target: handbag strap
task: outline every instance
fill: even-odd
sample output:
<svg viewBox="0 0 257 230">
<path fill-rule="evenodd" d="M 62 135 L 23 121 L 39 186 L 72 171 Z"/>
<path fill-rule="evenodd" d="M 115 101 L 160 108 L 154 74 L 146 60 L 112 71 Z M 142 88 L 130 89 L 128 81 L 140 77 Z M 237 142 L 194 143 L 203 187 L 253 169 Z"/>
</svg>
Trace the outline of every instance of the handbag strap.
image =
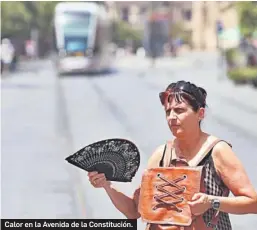
<svg viewBox="0 0 257 230">
<path fill-rule="evenodd" d="M 222 141 L 226 142 L 230 147 L 232 147 L 231 144 L 221 139 L 217 138 L 211 141 L 211 142 L 203 152 L 196 156 L 193 160 L 189 162 L 189 166 L 196 167 L 206 158 L 214 146 L 218 143 Z M 167 142 L 165 147 L 163 161 L 163 167 L 169 167 L 173 159 L 175 159 L 175 156 L 172 152 L 174 140 Z M 212 219 L 207 224 L 207 226 L 208 228 L 217 229 L 217 226 L 219 218 L 219 211 L 216 211 Z M 222 196 L 226 195 L 226 194 L 225 190 L 222 194 Z"/>
<path fill-rule="evenodd" d="M 172 156 L 173 141 L 175 140 L 170 140 L 172 141 L 167 141 L 164 149 L 164 153 L 161 160 L 161 167 L 169 167 L 170 165 L 171 160 Z"/>
<path fill-rule="evenodd" d="M 174 140 L 170 141 L 167 141 L 166 145 L 165 146 L 163 157 L 161 161 L 162 161 L 163 165 L 163 167 L 169 167 L 172 160 L 176 159 L 175 154 L 173 154 L 173 148 Z M 211 142 L 203 152 L 196 156 L 193 160 L 188 163 L 189 165 L 190 166 L 195 167 L 199 165 L 199 163 L 201 163 L 203 159 L 207 156 L 210 151 L 218 142 L 223 141 L 217 138 L 215 140 Z"/>
<path fill-rule="evenodd" d="M 219 142 L 223 140 L 221 140 L 217 138 L 215 140 L 211 141 L 210 145 L 209 143 L 206 149 L 204 149 L 204 151 L 197 155 L 194 159 L 189 162 L 189 166 L 191 166 L 195 167 L 199 165 L 202 161 L 209 153 L 214 146 Z"/>
<path fill-rule="evenodd" d="M 229 143 L 221 139 L 217 139 L 213 141 L 207 148 L 193 163 L 194 166 L 197 166 L 205 159 L 212 149 L 216 144 L 222 141 L 226 142 L 231 148 L 233 146 Z M 217 229 L 217 227 L 219 219 L 219 211 L 216 211 L 213 216 L 211 220 L 207 223 L 207 228 L 216 229 Z M 226 191 L 223 191 L 222 194 L 222 196 L 224 196 L 226 195 Z"/>
<path fill-rule="evenodd" d="M 216 144 L 223 140 L 216 138 L 216 139 L 212 141 L 202 153 L 201 153 L 195 158 L 191 161 L 189 165 L 192 166 L 198 166 L 207 156 Z M 214 215 L 211 220 L 207 224 L 207 228 L 217 229 L 217 226 L 219 218 L 219 211 L 218 211 L 214 213 Z"/>
</svg>

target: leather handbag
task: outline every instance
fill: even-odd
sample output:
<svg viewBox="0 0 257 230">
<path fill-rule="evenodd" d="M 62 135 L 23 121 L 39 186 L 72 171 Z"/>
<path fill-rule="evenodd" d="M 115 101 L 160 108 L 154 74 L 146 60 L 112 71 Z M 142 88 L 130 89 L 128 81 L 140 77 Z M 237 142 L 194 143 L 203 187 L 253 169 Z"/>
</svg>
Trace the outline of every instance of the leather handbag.
<svg viewBox="0 0 257 230">
<path fill-rule="evenodd" d="M 145 170 L 142 177 L 141 188 L 139 198 L 138 210 L 141 215 L 142 220 L 148 223 L 146 229 L 147 230 L 204 230 L 215 229 L 217 225 L 219 215 L 217 213 L 208 225 L 205 224 L 202 215 L 198 216 L 193 216 L 186 201 L 190 201 L 195 193 L 202 192 L 206 192 L 203 183 L 204 173 L 203 166 L 197 166 L 205 157 L 210 150 L 221 140 L 216 139 L 208 143 L 207 148 L 202 152 L 192 161 L 188 163 L 183 159 L 175 159 L 176 163 L 176 165 L 169 164 L 174 160 L 171 150 L 174 143 L 168 141 L 165 153 L 164 167 L 156 167 Z"/>
<path fill-rule="evenodd" d="M 139 210 L 142 220 L 149 223 L 174 225 L 185 226 L 190 226 L 192 222 L 192 217 L 189 205 L 188 206 L 187 201 L 191 200 L 194 194 L 200 192 L 200 187 L 202 167 L 161 167 L 159 168 L 154 168 L 146 170 L 143 174 L 140 193 L 142 194 L 139 200 Z"/>
</svg>

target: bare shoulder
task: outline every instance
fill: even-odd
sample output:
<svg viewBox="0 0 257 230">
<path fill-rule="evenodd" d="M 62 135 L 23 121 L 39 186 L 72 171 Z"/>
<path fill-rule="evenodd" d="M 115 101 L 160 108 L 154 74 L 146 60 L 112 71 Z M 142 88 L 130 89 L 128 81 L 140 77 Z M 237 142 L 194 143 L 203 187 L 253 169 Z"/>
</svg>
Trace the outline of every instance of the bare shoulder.
<svg viewBox="0 0 257 230">
<path fill-rule="evenodd" d="M 229 144 L 224 141 L 219 141 L 214 147 L 212 153 L 213 160 L 216 168 L 219 173 L 220 173 L 225 170 L 226 171 L 230 170 L 228 169 L 242 168 L 241 163 L 239 159 L 234 152 Z"/>
<path fill-rule="evenodd" d="M 220 160 L 224 159 L 229 158 L 232 156 L 235 156 L 235 154 L 232 149 L 230 145 L 226 142 L 225 141 L 221 141 L 219 142 L 213 147 L 213 151 L 212 154 L 213 158 Z"/>
<path fill-rule="evenodd" d="M 160 159 L 161 161 L 162 155 L 163 153 L 165 148 L 165 144 L 158 146 L 153 152 L 150 158 L 149 157 L 147 168 L 149 168 L 158 167 L 159 165 Z"/>
<path fill-rule="evenodd" d="M 208 147 L 213 146 L 212 153 L 212 157 L 216 159 L 217 158 L 222 158 L 225 154 L 225 153 L 229 152 L 229 154 L 233 154 L 232 147 L 231 149 L 231 144 L 220 138 L 216 136 L 206 133 L 206 140 L 204 144 L 207 144 Z M 215 144 L 214 146 L 212 145 Z"/>
<path fill-rule="evenodd" d="M 213 149 L 212 155 L 215 167 L 219 175 L 224 183 L 235 196 L 245 196 L 252 197 L 256 200 L 256 193 L 255 189 L 251 183 L 249 178 L 243 165 L 239 158 L 236 155 L 229 144 L 223 141 L 217 143 Z M 255 209 L 256 211 L 256 206 Z"/>
</svg>

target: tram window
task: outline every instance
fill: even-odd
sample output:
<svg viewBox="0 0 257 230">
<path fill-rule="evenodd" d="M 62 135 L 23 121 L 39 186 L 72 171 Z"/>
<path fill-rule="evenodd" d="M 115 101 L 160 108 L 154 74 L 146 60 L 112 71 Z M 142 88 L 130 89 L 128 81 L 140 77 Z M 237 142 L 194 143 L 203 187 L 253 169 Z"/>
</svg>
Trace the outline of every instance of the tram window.
<svg viewBox="0 0 257 230">
<path fill-rule="evenodd" d="M 84 51 L 87 49 L 87 37 L 78 37 L 70 36 L 66 36 L 65 39 L 65 50 L 67 50 L 67 52 L 71 52 Z"/>
<path fill-rule="evenodd" d="M 71 20 L 71 21 L 75 21 L 75 20 L 81 23 L 83 23 L 83 25 L 88 26 L 90 23 L 91 15 L 90 13 L 82 12 L 77 12 L 67 11 L 65 12 L 64 13 L 64 14 L 68 21 Z"/>
</svg>

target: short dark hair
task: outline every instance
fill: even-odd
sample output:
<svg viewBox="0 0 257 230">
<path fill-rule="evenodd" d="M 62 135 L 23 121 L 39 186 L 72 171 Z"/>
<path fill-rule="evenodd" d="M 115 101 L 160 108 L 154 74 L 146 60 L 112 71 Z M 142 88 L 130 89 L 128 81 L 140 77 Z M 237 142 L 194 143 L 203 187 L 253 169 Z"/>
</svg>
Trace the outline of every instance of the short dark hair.
<svg viewBox="0 0 257 230">
<path fill-rule="evenodd" d="M 174 96 L 176 101 L 179 102 L 180 102 L 184 99 L 192 108 L 196 113 L 201 107 L 205 108 L 207 106 L 206 104 L 206 100 L 207 94 L 206 90 L 201 87 L 199 87 L 194 84 L 190 82 L 182 81 L 177 81 L 179 82 L 171 83 L 166 89 L 166 91 L 171 91 L 171 96 Z"/>
</svg>

